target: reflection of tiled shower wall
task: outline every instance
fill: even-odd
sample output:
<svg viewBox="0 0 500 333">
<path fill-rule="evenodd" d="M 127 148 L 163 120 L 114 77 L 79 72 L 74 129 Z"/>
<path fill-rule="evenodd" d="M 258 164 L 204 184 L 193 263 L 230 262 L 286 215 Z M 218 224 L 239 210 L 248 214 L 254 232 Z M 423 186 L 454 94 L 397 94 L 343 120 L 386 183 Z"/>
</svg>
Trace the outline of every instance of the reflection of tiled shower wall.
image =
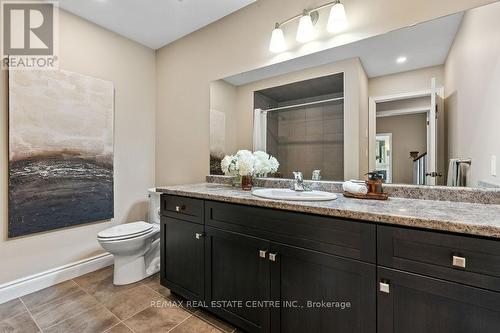
<svg viewBox="0 0 500 333">
<path fill-rule="evenodd" d="M 279 150 L 279 135 L 278 131 L 279 127 L 279 112 L 268 112 L 267 115 L 267 128 L 266 149 L 267 153 L 278 158 Z"/>
<path fill-rule="evenodd" d="M 310 179 L 313 170 L 321 169 L 322 178 L 328 180 L 344 180 L 344 155 L 343 103 L 339 102 L 332 103 L 324 104 L 286 111 L 270 112 L 268 118 L 267 151 L 278 158 L 281 165 L 280 170 L 284 177 L 291 178 L 293 171 L 298 170 L 303 171 L 305 179 Z M 275 131 L 277 123 L 277 143 L 275 139 Z"/>
</svg>

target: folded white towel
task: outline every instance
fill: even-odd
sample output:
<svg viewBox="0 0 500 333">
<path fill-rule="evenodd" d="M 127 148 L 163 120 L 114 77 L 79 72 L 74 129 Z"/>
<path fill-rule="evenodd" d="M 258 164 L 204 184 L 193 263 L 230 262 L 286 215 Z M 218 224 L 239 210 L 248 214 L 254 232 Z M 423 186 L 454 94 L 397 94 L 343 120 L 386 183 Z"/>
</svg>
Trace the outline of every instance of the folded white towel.
<svg viewBox="0 0 500 333">
<path fill-rule="evenodd" d="M 355 194 L 367 194 L 367 186 L 364 184 L 356 183 L 352 181 L 347 181 L 343 183 L 343 190 L 350 193 Z"/>
</svg>

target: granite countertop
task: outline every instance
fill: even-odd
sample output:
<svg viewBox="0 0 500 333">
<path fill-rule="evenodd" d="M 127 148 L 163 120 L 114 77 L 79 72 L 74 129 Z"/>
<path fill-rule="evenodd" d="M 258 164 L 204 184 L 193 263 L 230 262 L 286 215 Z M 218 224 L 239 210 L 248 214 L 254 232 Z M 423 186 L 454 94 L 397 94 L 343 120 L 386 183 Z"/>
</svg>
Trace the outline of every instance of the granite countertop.
<svg viewBox="0 0 500 333">
<path fill-rule="evenodd" d="M 186 196 L 203 199 L 300 212 L 389 224 L 416 227 L 489 237 L 500 238 L 500 205 L 469 203 L 459 202 L 393 198 L 386 201 L 365 200 L 345 198 L 342 194 L 338 194 L 338 199 L 333 201 L 314 202 L 274 200 L 255 197 L 249 192 L 231 186 L 211 183 L 201 183 L 196 184 L 156 187 L 157 191 L 175 195 Z"/>
</svg>

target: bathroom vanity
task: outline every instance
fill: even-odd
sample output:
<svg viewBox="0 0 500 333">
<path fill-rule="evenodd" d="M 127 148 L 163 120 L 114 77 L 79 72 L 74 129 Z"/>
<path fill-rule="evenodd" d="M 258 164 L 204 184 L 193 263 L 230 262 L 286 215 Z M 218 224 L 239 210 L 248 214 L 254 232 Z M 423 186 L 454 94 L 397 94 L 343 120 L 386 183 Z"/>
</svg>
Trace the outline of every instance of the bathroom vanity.
<svg viewBox="0 0 500 333">
<path fill-rule="evenodd" d="M 229 186 L 210 184 L 158 188 L 163 192 L 161 200 L 161 283 L 186 299 L 203 301 L 209 311 L 249 332 L 497 332 L 500 325 L 500 229 L 500 206 L 425 200 L 393 199 L 383 203 L 376 203 L 344 198 L 329 202 L 294 203 L 261 199 Z M 432 219 L 427 216 L 438 216 L 442 220 Z"/>
</svg>

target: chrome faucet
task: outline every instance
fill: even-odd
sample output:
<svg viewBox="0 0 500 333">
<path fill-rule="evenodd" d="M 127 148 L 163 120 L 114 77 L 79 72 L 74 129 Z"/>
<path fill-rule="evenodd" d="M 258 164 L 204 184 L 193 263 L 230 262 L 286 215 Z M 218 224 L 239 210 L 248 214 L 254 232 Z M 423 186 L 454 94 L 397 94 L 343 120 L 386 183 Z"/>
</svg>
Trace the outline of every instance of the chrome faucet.
<svg viewBox="0 0 500 333">
<path fill-rule="evenodd" d="M 302 192 L 310 190 L 306 187 L 306 186 L 303 181 L 303 176 L 302 172 L 298 171 L 294 171 L 293 173 L 294 177 L 293 190 L 295 191 Z"/>
</svg>

